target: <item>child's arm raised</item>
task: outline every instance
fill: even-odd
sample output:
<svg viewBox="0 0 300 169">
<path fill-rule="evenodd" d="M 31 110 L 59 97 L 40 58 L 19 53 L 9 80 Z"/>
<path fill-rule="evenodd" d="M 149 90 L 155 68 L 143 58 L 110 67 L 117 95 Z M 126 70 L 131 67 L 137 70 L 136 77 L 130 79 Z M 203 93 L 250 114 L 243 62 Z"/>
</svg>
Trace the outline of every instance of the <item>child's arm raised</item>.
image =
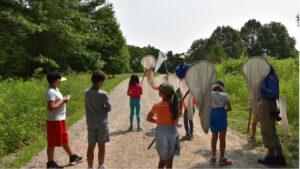
<svg viewBox="0 0 300 169">
<path fill-rule="evenodd" d="M 156 123 L 156 119 L 153 118 L 153 116 L 154 116 L 152 112 L 149 112 L 147 116 L 147 121 L 148 121 L 152 123 Z"/>
</svg>

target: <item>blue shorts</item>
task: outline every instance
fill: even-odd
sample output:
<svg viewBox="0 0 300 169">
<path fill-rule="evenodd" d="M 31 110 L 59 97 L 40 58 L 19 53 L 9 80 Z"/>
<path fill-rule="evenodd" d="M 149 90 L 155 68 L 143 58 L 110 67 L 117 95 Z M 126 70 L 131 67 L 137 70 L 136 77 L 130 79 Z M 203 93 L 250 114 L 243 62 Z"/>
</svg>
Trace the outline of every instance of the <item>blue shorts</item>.
<svg viewBox="0 0 300 169">
<path fill-rule="evenodd" d="M 219 108 L 211 108 L 210 117 L 210 126 L 211 132 L 217 133 L 220 132 L 225 131 L 227 127 L 227 113 L 225 107 L 221 107 Z"/>
</svg>

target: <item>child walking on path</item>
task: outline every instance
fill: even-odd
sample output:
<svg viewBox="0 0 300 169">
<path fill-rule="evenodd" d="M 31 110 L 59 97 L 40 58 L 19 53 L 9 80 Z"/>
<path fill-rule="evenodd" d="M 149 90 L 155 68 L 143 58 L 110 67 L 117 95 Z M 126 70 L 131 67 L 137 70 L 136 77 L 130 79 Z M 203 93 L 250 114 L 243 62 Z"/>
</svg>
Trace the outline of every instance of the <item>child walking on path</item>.
<svg viewBox="0 0 300 169">
<path fill-rule="evenodd" d="M 98 155 L 99 165 L 98 169 L 106 169 L 106 166 L 104 165 L 105 149 L 105 143 L 110 141 L 109 133 L 108 116 L 108 112 L 111 111 L 111 105 L 109 101 L 108 94 L 104 91 L 99 89 L 103 86 L 106 76 L 102 71 L 97 71 L 92 74 L 91 80 L 93 84 L 91 88 L 85 90 L 84 94 L 85 98 L 86 121 L 88 130 L 88 140 L 87 159 L 89 168 L 93 168 L 94 152 L 95 147 L 98 142 L 98 150 L 99 148 Z"/>
<path fill-rule="evenodd" d="M 179 116 L 179 112 L 177 96 L 172 85 L 168 83 L 164 83 L 159 86 L 159 96 L 162 97 L 162 101 L 158 103 L 154 104 L 151 110 L 147 116 L 147 121 L 158 124 L 155 130 L 156 145 L 158 154 L 160 159 L 159 161 L 158 168 L 172 168 L 172 166 L 174 155 L 180 155 L 180 148 L 179 137 L 176 125 Z"/>
<path fill-rule="evenodd" d="M 73 165 L 81 161 L 83 157 L 80 157 L 73 153 L 70 147 L 69 143 L 68 134 L 66 129 L 66 125 L 65 121 L 66 117 L 66 107 L 65 103 L 69 102 L 70 96 L 65 96 L 63 97 L 58 88 L 61 82 L 61 77 L 60 73 L 56 72 L 52 72 L 47 75 L 47 79 L 49 84 L 46 95 L 47 105 L 49 112 L 46 119 L 47 127 L 47 155 L 48 157 L 47 168 L 64 168 L 58 165 L 54 160 L 54 151 L 56 146 L 59 147 L 63 146 L 64 150 L 66 151 L 70 158 L 69 165 Z"/>
<path fill-rule="evenodd" d="M 130 79 L 129 86 L 127 91 L 127 95 L 130 96 L 130 125 L 129 130 L 130 132 L 133 128 L 133 121 L 134 111 L 136 108 L 137 127 L 138 125 L 137 131 L 141 131 L 142 129 L 140 123 L 140 113 L 141 101 L 140 101 L 142 93 L 142 86 L 139 81 L 139 77 L 137 75 L 133 74 L 132 75 Z"/>
<path fill-rule="evenodd" d="M 227 159 L 224 157 L 226 144 L 226 140 L 227 120 L 227 111 L 231 111 L 231 105 L 230 103 L 228 94 L 224 93 L 224 86 L 223 82 L 219 81 L 217 81 L 217 82 L 213 87 L 211 97 L 212 105 L 210 115 L 210 127 L 212 134 L 211 146 L 212 152 L 212 156 L 210 160 L 210 164 L 213 165 L 217 164 L 216 163 L 216 148 L 218 137 L 219 135 L 220 143 L 220 155 L 219 164 L 220 166 L 227 165 L 231 165 L 232 161 Z"/>
</svg>

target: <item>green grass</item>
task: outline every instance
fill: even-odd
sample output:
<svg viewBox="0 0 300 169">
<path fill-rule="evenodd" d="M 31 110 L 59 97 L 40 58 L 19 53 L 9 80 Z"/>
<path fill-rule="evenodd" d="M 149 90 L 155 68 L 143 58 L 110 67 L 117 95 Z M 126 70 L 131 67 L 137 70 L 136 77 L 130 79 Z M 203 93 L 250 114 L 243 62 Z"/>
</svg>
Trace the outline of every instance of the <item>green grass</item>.
<svg viewBox="0 0 300 169">
<path fill-rule="evenodd" d="M 45 131 L 46 131 L 45 122 L 46 112 L 47 114 L 45 95 L 46 89 L 48 85 L 45 79 L 38 80 L 33 78 L 32 80 L 25 82 L 21 80 L 17 81 L 4 81 L 0 82 L 0 86 L 3 89 L 0 98 L 8 97 L 8 95 L 14 95 L 19 96 L 14 99 L 18 103 L 10 102 L 6 102 L 6 108 L 11 108 L 12 109 L 18 106 L 20 107 L 25 104 L 24 109 L 20 112 L 15 111 L 15 115 L 23 114 L 22 117 L 26 119 L 37 117 L 40 117 L 27 122 L 24 120 L 20 121 L 18 118 L 2 119 L 11 121 L 20 128 L 26 128 L 23 134 L 26 135 L 29 140 L 20 140 L 16 139 L 21 146 L 19 147 L 14 147 L 8 151 L 2 154 L 2 158 L 0 164 L 0 168 L 19 168 L 26 164 L 31 158 L 47 146 Z M 67 128 L 82 118 L 85 113 L 84 110 L 84 98 L 83 93 L 85 89 L 91 86 L 90 79 L 91 74 L 73 74 L 66 76 L 68 80 L 64 82 L 58 87 L 63 95 L 72 94 L 72 99 L 67 104 Z M 121 75 L 115 75 L 115 78 L 106 80 L 102 89 L 109 93 L 115 86 L 130 76 L 129 74 L 123 74 Z M 12 138 L 8 138 L 3 141 L 4 145 L 1 151 L 8 150 L 3 148 L 12 146 L 9 141 Z M 38 129 L 26 127 L 29 123 L 35 123 Z M 30 99 L 38 103 L 31 105 L 25 101 Z M 12 131 L 15 129 L 8 126 L 5 126 L 7 131 L 6 132 Z M 2 108 L 2 113 L 0 109 L 0 115 L 10 113 L 8 112 L 4 112 Z M 26 133 L 35 133 L 35 135 L 29 135 Z M 32 117 L 33 112 L 38 115 Z M 28 82 L 30 87 L 25 87 Z M 39 109 L 33 107 L 37 105 Z M 0 137 L 4 138 L 4 137 L 1 133 Z M 21 95 L 19 91 L 23 91 Z M 13 117 L 12 115 L 7 117 Z"/>
<path fill-rule="evenodd" d="M 280 88 L 280 98 L 286 98 L 287 104 L 287 115 L 289 123 L 289 127 L 292 137 L 290 138 L 285 138 L 279 126 L 277 124 L 277 132 L 280 138 L 283 147 L 283 151 L 287 160 L 288 167 L 294 167 L 298 166 L 299 158 L 298 152 L 299 152 L 299 91 L 299 58 L 291 59 L 277 60 L 271 57 L 266 57 L 270 63 L 274 66 L 278 74 L 280 82 L 279 84 Z M 232 111 L 228 113 L 228 120 L 229 126 L 243 133 L 247 137 L 251 135 L 246 135 L 249 112 L 240 108 L 251 106 L 248 100 L 249 93 L 246 86 L 241 70 L 242 64 L 247 58 L 243 58 L 236 60 L 228 60 L 221 64 L 216 65 L 217 75 L 217 80 L 222 80 L 225 84 L 225 88 L 227 93 L 229 94 L 232 107 Z M 257 139 L 257 143 L 252 145 L 256 148 L 260 150 L 266 150 L 263 146 L 262 138 L 260 132 L 258 122 L 257 127 L 256 135 Z M 250 125 L 250 133 L 251 133 L 251 124 Z M 252 115 L 251 122 L 253 118 L 253 113 Z"/>
</svg>

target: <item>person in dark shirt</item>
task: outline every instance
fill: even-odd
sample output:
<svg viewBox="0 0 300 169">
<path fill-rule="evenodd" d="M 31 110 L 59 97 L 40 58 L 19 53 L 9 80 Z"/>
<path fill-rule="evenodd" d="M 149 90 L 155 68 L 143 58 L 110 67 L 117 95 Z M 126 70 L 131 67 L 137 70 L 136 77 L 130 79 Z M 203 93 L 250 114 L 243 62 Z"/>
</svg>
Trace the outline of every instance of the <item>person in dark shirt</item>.
<svg viewBox="0 0 300 169">
<path fill-rule="evenodd" d="M 179 63 L 176 67 L 176 75 L 181 79 L 183 79 L 185 76 L 186 72 L 190 65 L 184 62 L 185 61 L 185 57 L 186 56 L 183 55 L 179 56 Z"/>
<path fill-rule="evenodd" d="M 271 68 L 270 72 L 262 83 L 261 90 L 261 94 L 259 102 L 259 114 L 261 133 L 263 140 L 264 145 L 268 150 L 267 155 L 262 159 L 258 159 L 258 162 L 265 165 L 270 165 L 272 166 L 277 165 L 286 166 L 286 162 L 283 154 L 279 137 L 276 133 L 275 122 L 278 117 L 272 115 L 274 111 L 278 111 L 277 105 L 275 100 L 279 98 L 279 79 L 275 71 L 274 67 L 270 64 Z M 276 151 L 276 156 L 275 154 Z"/>
<path fill-rule="evenodd" d="M 186 131 L 186 135 L 182 138 L 185 140 L 191 140 L 193 137 L 193 120 L 188 120 L 188 114 L 187 110 L 188 109 L 184 110 L 184 126 Z M 176 67 L 176 75 L 181 79 L 183 79 L 185 76 L 186 72 L 188 69 L 190 65 L 186 63 L 185 62 L 185 57 L 184 55 L 180 55 L 179 58 L 179 62 L 177 66 Z M 181 96 L 182 93 L 178 92 L 180 91 L 179 88 L 176 92 L 178 96 Z M 177 126 L 179 127 L 183 126 L 179 123 L 177 123 Z M 194 109 L 193 110 L 194 112 Z"/>
</svg>

